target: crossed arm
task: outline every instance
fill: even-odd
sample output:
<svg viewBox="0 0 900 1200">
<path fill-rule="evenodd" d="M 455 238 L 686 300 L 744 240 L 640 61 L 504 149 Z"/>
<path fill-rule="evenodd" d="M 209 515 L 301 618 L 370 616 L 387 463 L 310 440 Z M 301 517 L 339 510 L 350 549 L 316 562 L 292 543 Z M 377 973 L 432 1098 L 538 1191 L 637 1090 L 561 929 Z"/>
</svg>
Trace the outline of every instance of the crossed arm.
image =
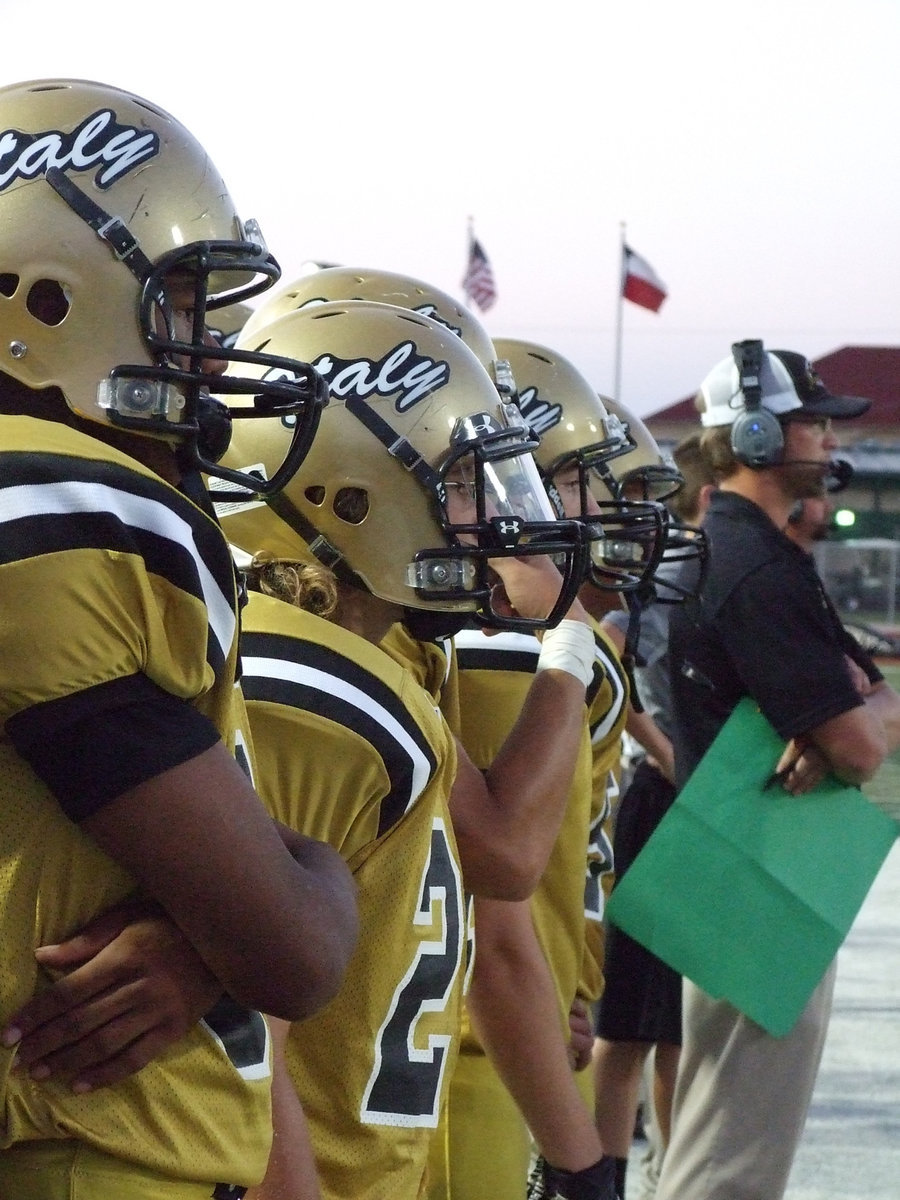
<svg viewBox="0 0 900 1200">
<path fill-rule="evenodd" d="M 205 1014 L 223 991 L 247 1006 L 295 1020 L 320 1009 L 337 990 L 356 938 L 355 884 L 343 860 L 332 848 L 276 825 L 265 812 L 243 772 L 221 742 L 197 758 L 123 794 L 84 823 L 87 832 L 134 876 L 141 888 L 132 899 L 103 915 L 65 944 L 38 949 L 37 957 L 49 973 L 64 973 L 53 987 L 34 996 L 8 1023 L 0 1035 L 5 1045 L 18 1045 L 17 1064 L 38 1079 L 54 1074 L 72 1076 L 76 1090 L 112 1084 L 141 1068 Z"/>
<path fill-rule="evenodd" d="M 847 666 L 862 703 L 813 729 L 808 735 L 790 741 L 775 767 L 783 787 L 792 794 L 799 795 L 808 792 L 830 773 L 845 783 L 859 785 L 871 779 L 886 757 L 900 745 L 900 696 L 884 679 L 872 684 L 858 664 L 847 658 Z"/>
</svg>

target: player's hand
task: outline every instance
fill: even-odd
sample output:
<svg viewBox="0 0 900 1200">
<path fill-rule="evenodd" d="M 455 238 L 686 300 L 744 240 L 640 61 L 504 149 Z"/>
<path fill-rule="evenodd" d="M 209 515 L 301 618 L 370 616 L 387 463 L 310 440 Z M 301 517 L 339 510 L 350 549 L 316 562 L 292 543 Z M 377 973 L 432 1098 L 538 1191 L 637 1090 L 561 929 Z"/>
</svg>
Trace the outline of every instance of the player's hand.
<svg viewBox="0 0 900 1200">
<path fill-rule="evenodd" d="M 542 1156 L 538 1157 L 528 1176 L 526 1200 L 619 1200 L 615 1186 L 615 1159 L 605 1154 L 597 1163 L 580 1171 L 569 1172 L 552 1166 Z"/>
<path fill-rule="evenodd" d="M 491 559 L 490 564 L 500 578 L 500 583 L 493 589 L 491 599 L 492 608 L 501 615 L 516 615 L 531 619 L 542 619 L 549 614 L 558 600 L 563 581 L 559 571 L 549 557 L 544 554 L 519 558 L 511 557 Z M 575 600 L 565 615 L 566 619 L 581 620 L 588 625 L 589 619 L 580 601 Z"/>
<path fill-rule="evenodd" d="M 59 1075 L 71 1077 L 73 1091 L 82 1092 L 113 1084 L 135 1073 L 188 1031 L 213 1005 L 223 990 L 180 931 L 155 904 L 127 902 L 97 919 L 63 944 L 40 947 L 35 953 L 40 965 L 52 974 L 63 973 L 49 988 L 36 995 L 12 1017 L 0 1035 L 5 1046 L 17 1045 L 17 1066 L 38 1080 Z"/>
<path fill-rule="evenodd" d="M 575 998 L 570 1009 L 569 1016 L 570 1039 L 568 1049 L 570 1063 L 574 1071 L 580 1071 L 586 1068 L 591 1062 L 594 1042 L 594 1036 L 588 1008 L 582 1000 Z"/>
</svg>

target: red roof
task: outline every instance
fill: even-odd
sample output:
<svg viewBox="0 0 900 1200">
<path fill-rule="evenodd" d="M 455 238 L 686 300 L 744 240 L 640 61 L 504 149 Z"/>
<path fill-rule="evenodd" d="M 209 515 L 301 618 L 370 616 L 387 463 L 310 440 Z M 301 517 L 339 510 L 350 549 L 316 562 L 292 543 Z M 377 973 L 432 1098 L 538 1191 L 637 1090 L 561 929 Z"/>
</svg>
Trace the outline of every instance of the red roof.
<svg viewBox="0 0 900 1200">
<path fill-rule="evenodd" d="M 896 425 L 900 430 L 900 347 L 847 346 L 813 361 L 813 365 L 830 391 L 836 394 L 863 396 L 872 400 L 872 407 L 861 421 L 868 425 Z M 698 418 L 692 395 L 645 418 L 649 422 L 696 422 Z"/>
</svg>

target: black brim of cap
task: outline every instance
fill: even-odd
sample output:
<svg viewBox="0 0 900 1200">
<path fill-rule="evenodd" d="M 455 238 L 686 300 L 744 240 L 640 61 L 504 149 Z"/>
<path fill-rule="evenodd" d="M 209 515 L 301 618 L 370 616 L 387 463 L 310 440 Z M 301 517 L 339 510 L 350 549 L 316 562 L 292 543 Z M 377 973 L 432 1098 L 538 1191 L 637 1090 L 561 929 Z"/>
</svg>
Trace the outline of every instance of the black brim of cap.
<svg viewBox="0 0 900 1200">
<path fill-rule="evenodd" d="M 793 410 L 820 416 L 836 419 L 851 419 L 862 415 L 868 411 L 872 404 L 871 400 L 860 397 L 837 396 L 824 392 L 816 396 L 805 399 L 802 406 L 802 410 Z"/>
</svg>

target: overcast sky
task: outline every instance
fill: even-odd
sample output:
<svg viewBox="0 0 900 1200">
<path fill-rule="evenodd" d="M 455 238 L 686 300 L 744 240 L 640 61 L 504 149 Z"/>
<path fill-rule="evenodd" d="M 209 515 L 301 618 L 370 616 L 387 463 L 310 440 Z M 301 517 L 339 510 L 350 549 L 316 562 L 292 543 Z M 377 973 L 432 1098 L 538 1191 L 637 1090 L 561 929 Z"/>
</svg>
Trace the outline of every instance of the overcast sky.
<svg viewBox="0 0 900 1200">
<path fill-rule="evenodd" d="M 416 275 L 461 297 L 469 215 L 493 266 L 500 297 L 483 319 L 490 334 L 531 339 L 567 355 L 602 393 L 614 390 L 620 229 L 668 286 L 669 297 L 658 314 L 624 304 L 621 400 L 648 415 L 691 392 L 734 340 L 751 336 L 816 357 L 847 343 L 896 344 L 900 285 L 900 3 L 896 0 L 678 0 L 457 0 L 442 5 L 424 0 L 248 0 L 93 8 L 68 0 L 0 0 L 7 82 L 57 76 L 92 78 L 127 88 L 170 109 L 207 147 L 244 216 L 256 216 L 289 281 L 310 258 Z"/>
</svg>

